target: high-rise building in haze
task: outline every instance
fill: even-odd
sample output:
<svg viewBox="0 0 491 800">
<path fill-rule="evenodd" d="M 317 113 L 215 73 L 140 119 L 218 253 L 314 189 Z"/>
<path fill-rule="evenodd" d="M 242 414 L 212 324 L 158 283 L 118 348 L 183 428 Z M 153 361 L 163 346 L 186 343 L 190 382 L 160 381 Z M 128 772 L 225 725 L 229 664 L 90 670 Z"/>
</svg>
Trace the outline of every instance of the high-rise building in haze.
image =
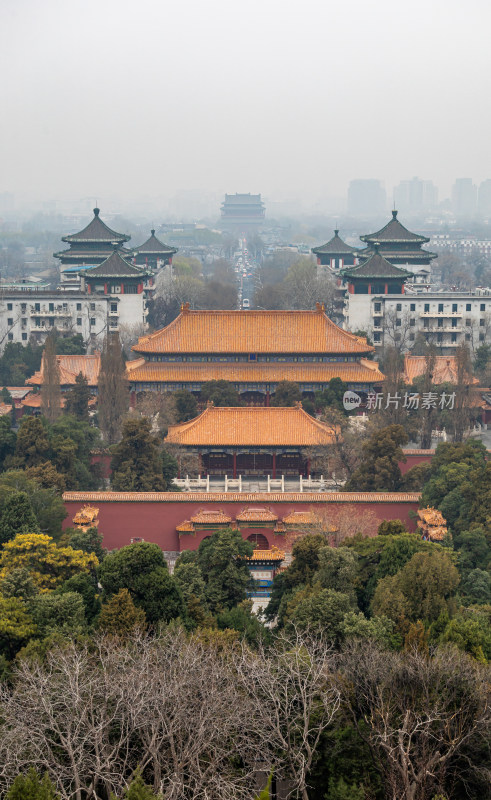
<svg viewBox="0 0 491 800">
<path fill-rule="evenodd" d="M 401 181 L 394 189 L 394 203 L 396 207 L 404 213 L 417 213 L 431 209 L 436 207 L 438 203 L 438 188 L 430 181 L 425 181 L 415 177 L 411 178 L 413 179 Z"/>
<path fill-rule="evenodd" d="M 480 184 L 478 192 L 478 211 L 481 216 L 486 217 L 491 216 L 491 179 L 487 179 Z"/>
<path fill-rule="evenodd" d="M 348 214 L 352 216 L 375 216 L 385 213 L 386 209 L 386 193 L 381 181 L 374 179 L 355 179 L 350 182 L 348 190 Z"/>
<path fill-rule="evenodd" d="M 477 205 L 477 188 L 473 183 L 471 178 L 458 178 L 455 182 L 452 188 L 452 211 L 458 216 L 471 216 L 476 213 Z"/>
</svg>

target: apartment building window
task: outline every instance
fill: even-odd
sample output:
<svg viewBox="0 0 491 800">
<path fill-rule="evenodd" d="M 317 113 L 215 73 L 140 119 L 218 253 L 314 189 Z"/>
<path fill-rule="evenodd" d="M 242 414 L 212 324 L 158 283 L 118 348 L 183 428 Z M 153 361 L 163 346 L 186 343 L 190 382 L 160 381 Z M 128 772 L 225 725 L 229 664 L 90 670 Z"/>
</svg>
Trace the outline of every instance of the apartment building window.
<svg viewBox="0 0 491 800">
<path fill-rule="evenodd" d="M 91 311 L 95 311 L 95 303 L 91 302 L 93 303 L 90 303 L 90 309 Z"/>
<path fill-rule="evenodd" d="M 76 310 L 79 311 L 83 310 L 82 309 L 82 303 L 77 302 L 76 306 Z"/>
<path fill-rule="evenodd" d="M 480 321 L 480 327 L 484 327 L 485 323 L 485 319 L 481 318 Z"/>
<path fill-rule="evenodd" d="M 456 333 L 452 333 L 451 336 L 451 341 L 452 343 L 456 343 L 457 339 L 457 335 Z"/>
<path fill-rule="evenodd" d="M 443 327 L 443 321 L 442 319 L 438 319 L 438 327 Z"/>
<path fill-rule="evenodd" d="M 443 303 L 439 303 L 438 306 L 438 313 L 443 313 L 444 309 L 444 305 Z"/>
<path fill-rule="evenodd" d="M 471 319 L 467 318 L 465 321 L 465 323 L 467 327 L 471 327 L 471 323 L 472 323 Z"/>
<path fill-rule="evenodd" d="M 401 319 L 397 318 L 399 319 L 396 319 L 396 326 L 399 327 L 401 326 Z"/>
<path fill-rule="evenodd" d="M 381 311 L 381 304 L 380 302 L 376 302 L 375 304 L 374 302 L 374 312 L 376 313 L 380 313 Z"/>
<path fill-rule="evenodd" d="M 424 306 L 424 313 L 429 313 L 430 311 L 430 305 L 429 303 L 425 303 Z"/>
<path fill-rule="evenodd" d="M 396 310 L 397 312 L 401 312 L 402 308 L 402 304 L 401 303 L 397 303 L 396 306 Z"/>
<path fill-rule="evenodd" d="M 468 341 L 472 340 L 471 339 L 471 336 L 468 332 L 465 336 L 465 340 Z"/>
<path fill-rule="evenodd" d="M 117 313 L 118 308 L 118 304 L 116 303 L 110 303 L 110 309 L 111 313 Z"/>
<path fill-rule="evenodd" d="M 25 341 L 26 341 L 28 337 L 27 338 L 27 333 L 22 333 L 22 340 Z"/>
<path fill-rule="evenodd" d="M 22 328 L 25 328 L 27 324 L 27 318 L 22 318 L 21 321 Z"/>
<path fill-rule="evenodd" d="M 96 320 L 95 318 L 91 318 L 90 320 L 90 324 L 91 326 L 95 326 L 96 324 Z"/>
<path fill-rule="evenodd" d="M 437 336 L 437 342 L 440 343 L 441 343 L 443 339 L 443 335 L 442 333 L 438 333 Z"/>
<path fill-rule="evenodd" d="M 382 323 L 382 317 L 375 317 L 374 320 L 374 327 L 381 327 Z"/>
<path fill-rule="evenodd" d="M 50 327 L 54 327 L 55 322 L 54 318 L 49 317 L 51 318 L 48 319 L 48 323 Z"/>
<path fill-rule="evenodd" d="M 109 327 L 112 328 L 117 328 L 118 323 L 117 320 L 113 319 L 112 318 L 109 322 Z"/>
<path fill-rule="evenodd" d="M 78 325 L 76 326 L 82 326 L 82 318 L 77 318 L 76 324 Z"/>
<path fill-rule="evenodd" d="M 9 333 L 8 335 L 8 339 L 9 341 L 13 341 L 13 333 Z"/>
<path fill-rule="evenodd" d="M 379 332 L 375 332 L 373 336 L 375 344 L 380 342 L 380 334 Z"/>
<path fill-rule="evenodd" d="M 479 333 L 479 341 L 483 341 L 485 340 L 485 336 L 484 333 Z"/>
<path fill-rule="evenodd" d="M 50 302 L 49 305 L 49 310 L 50 312 L 54 312 L 54 303 Z"/>
<path fill-rule="evenodd" d="M 13 309 L 13 304 L 11 303 L 7 303 L 7 309 L 8 311 L 12 311 Z"/>
<path fill-rule="evenodd" d="M 423 322 L 423 326 L 424 328 L 428 328 L 429 326 L 429 321 L 428 319 L 424 319 Z"/>
<path fill-rule="evenodd" d="M 452 304 L 452 313 L 457 313 L 458 309 L 458 307 L 457 303 L 453 303 L 455 304 Z"/>
<path fill-rule="evenodd" d="M 27 305 L 26 303 L 21 303 L 21 313 L 26 313 Z"/>
<path fill-rule="evenodd" d="M 36 327 L 40 327 L 40 318 L 36 317 L 34 319 L 34 324 Z"/>
<path fill-rule="evenodd" d="M 415 326 L 415 322 L 416 322 L 415 318 L 411 318 L 410 321 L 410 326 L 413 327 Z"/>
<path fill-rule="evenodd" d="M 34 308 L 35 312 L 40 312 L 40 302 L 39 304 L 38 302 L 34 304 Z"/>
<path fill-rule="evenodd" d="M 458 321 L 456 319 L 452 319 L 452 327 L 454 328 L 458 327 L 457 326 Z"/>
<path fill-rule="evenodd" d="M 467 303 L 466 306 L 466 311 L 469 312 L 472 310 L 471 303 Z"/>
<path fill-rule="evenodd" d="M 485 303 L 481 303 L 480 306 L 480 311 L 483 312 L 487 309 L 486 308 Z"/>
<path fill-rule="evenodd" d="M 8 318 L 7 322 L 8 324 L 8 326 L 12 326 L 14 323 L 14 322 L 13 318 Z"/>
<path fill-rule="evenodd" d="M 411 303 L 410 306 L 410 310 L 411 312 L 415 312 L 416 310 L 416 305 L 415 303 Z"/>
<path fill-rule="evenodd" d="M 415 339 L 415 334 L 411 332 L 409 335 L 409 339 L 410 341 L 414 341 Z"/>
</svg>

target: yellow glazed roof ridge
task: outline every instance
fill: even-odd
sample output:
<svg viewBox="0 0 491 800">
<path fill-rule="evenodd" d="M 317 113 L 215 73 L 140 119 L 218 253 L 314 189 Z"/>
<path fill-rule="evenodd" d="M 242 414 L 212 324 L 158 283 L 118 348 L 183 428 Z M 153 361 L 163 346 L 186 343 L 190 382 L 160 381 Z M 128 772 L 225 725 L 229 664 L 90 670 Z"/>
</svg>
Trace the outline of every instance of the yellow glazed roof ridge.
<svg viewBox="0 0 491 800">
<path fill-rule="evenodd" d="M 375 349 L 363 339 L 340 328 L 326 314 L 322 307 L 318 306 L 315 310 L 195 310 L 183 309 L 176 319 L 162 329 L 139 339 L 132 349 L 140 353 L 179 352 L 279 352 L 370 353 Z"/>
</svg>

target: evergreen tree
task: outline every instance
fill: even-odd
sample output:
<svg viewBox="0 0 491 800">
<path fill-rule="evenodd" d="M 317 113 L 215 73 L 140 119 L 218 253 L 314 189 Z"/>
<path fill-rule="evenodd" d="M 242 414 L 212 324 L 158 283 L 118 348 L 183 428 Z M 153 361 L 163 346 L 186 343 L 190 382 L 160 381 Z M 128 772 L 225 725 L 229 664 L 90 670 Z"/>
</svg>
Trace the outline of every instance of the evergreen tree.
<svg viewBox="0 0 491 800">
<path fill-rule="evenodd" d="M 292 407 L 302 400 L 302 394 L 297 383 L 286 381 L 281 381 L 277 384 L 275 392 L 271 399 L 271 405 L 279 407 Z"/>
<path fill-rule="evenodd" d="M 89 418 L 88 409 L 88 405 L 91 394 L 87 379 L 80 371 L 75 380 L 75 386 L 66 394 L 66 405 L 65 407 L 66 413 L 71 414 L 78 419 L 87 421 Z"/>
<path fill-rule="evenodd" d="M 403 481 L 399 463 L 405 460 L 401 445 L 406 444 L 408 440 L 407 434 L 401 425 L 390 425 L 374 433 L 362 448 L 363 457 L 361 465 L 357 468 L 346 485 L 345 491 L 385 491 L 390 492 L 397 491 L 401 488 Z"/>
<path fill-rule="evenodd" d="M 7 499 L 0 517 L 0 543 L 2 544 L 13 539 L 18 533 L 40 533 L 39 527 L 28 497 L 25 492 L 17 492 Z"/>
<path fill-rule="evenodd" d="M 123 800 L 162 800 L 162 795 L 155 794 L 150 786 L 144 782 L 139 768 L 137 769 L 128 788 L 127 788 L 123 797 Z M 112 794 L 111 800 L 117 800 Z"/>
<path fill-rule="evenodd" d="M 6 800 L 59 800 L 60 796 L 56 791 L 46 772 L 41 779 L 32 767 L 26 775 L 21 774 L 17 776 L 7 793 Z"/>
<path fill-rule="evenodd" d="M 225 380 L 211 380 L 202 384 L 201 391 L 201 400 L 212 403 L 215 407 L 228 407 L 241 406 L 242 404 L 240 397 L 233 383 Z"/>
<path fill-rule="evenodd" d="M 30 417 L 24 416 L 21 421 L 20 427 L 17 436 L 15 451 L 12 461 L 14 466 L 23 468 L 27 467 L 36 466 L 48 460 L 50 448 L 47 430 L 41 419 L 37 417 Z"/>
<path fill-rule="evenodd" d="M 198 412 L 198 408 L 196 399 L 192 393 L 186 390 L 180 390 L 175 393 L 175 402 L 177 419 L 176 420 L 178 423 L 186 421 L 197 416 Z"/>
<path fill-rule="evenodd" d="M 176 581 L 169 573 L 161 548 L 156 544 L 148 542 L 141 542 L 126 546 L 107 555 L 98 571 L 99 580 L 103 587 L 105 600 L 124 588 L 128 589 L 135 605 L 145 611 L 148 621 L 153 624 L 162 620 L 168 621 L 184 614 L 184 606 L 181 593 Z"/>
<path fill-rule="evenodd" d="M 61 411 L 61 400 L 60 373 L 56 355 L 56 341 L 53 333 L 50 333 L 46 339 L 42 365 L 43 382 L 41 392 L 41 398 L 43 415 L 51 422 L 55 422 L 60 415 Z"/>
<path fill-rule="evenodd" d="M 123 428 L 123 435 L 121 440 L 115 448 L 111 463 L 112 475 L 112 486 L 115 491 L 164 491 L 166 486 L 163 476 L 163 467 L 156 439 L 151 432 L 149 421 L 145 418 L 132 418 L 125 421 Z"/>
<path fill-rule="evenodd" d="M 110 333 L 105 337 L 101 355 L 101 366 L 99 378 L 99 425 L 104 438 L 110 445 L 117 442 L 120 437 L 122 418 L 128 408 L 128 388 L 125 369 L 120 341 L 118 333 Z"/>
<path fill-rule="evenodd" d="M 12 430 L 12 419 L 11 415 L 6 415 L 1 417 L 0 418 L 0 469 L 3 469 L 6 459 L 13 455 L 15 451 L 16 441 L 16 434 L 14 430 Z"/>
<path fill-rule="evenodd" d="M 144 630 L 146 626 L 146 618 L 145 611 L 141 608 L 137 608 L 134 604 L 128 589 L 122 588 L 105 603 L 103 605 L 98 620 L 98 627 L 105 633 L 117 636 L 123 639 L 129 638 L 137 629 Z"/>
</svg>

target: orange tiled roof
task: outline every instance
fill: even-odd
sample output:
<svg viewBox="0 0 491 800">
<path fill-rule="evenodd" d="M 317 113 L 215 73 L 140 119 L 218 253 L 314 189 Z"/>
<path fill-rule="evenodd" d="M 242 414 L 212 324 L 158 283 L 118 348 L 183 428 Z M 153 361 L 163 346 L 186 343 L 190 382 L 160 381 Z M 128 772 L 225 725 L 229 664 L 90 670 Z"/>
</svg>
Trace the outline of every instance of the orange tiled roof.
<svg viewBox="0 0 491 800">
<path fill-rule="evenodd" d="M 40 392 L 36 394 L 32 393 L 27 396 L 26 398 L 21 401 L 21 406 L 29 408 L 38 409 L 42 407 L 42 396 Z M 60 401 L 60 405 L 63 409 L 66 403 L 66 398 L 61 395 Z"/>
<path fill-rule="evenodd" d="M 194 532 L 195 530 L 194 524 L 190 521 L 186 520 L 176 526 L 176 530 L 179 532 Z"/>
<path fill-rule="evenodd" d="M 133 375 L 134 371 L 142 367 L 145 363 L 145 358 L 141 357 L 126 362 L 126 370 L 128 381 L 132 375 Z"/>
<path fill-rule="evenodd" d="M 67 385 L 74 385 L 76 380 L 77 375 L 81 372 L 87 379 L 89 386 L 97 386 L 100 369 L 100 352 L 96 352 L 92 355 L 57 355 L 56 357 L 60 373 L 60 383 L 62 386 Z M 43 382 L 44 362 L 44 355 L 41 365 L 41 369 L 25 382 L 28 384 L 41 386 Z"/>
<path fill-rule="evenodd" d="M 444 383 L 457 383 L 457 361 L 455 356 L 436 356 L 433 374 L 433 384 L 438 385 Z M 423 356 L 413 356 L 406 354 L 404 365 L 405 380 L 407 384 L 413 383 L 414 379 L 424 374 L 426 369 L 426 358 Z M 478 384 L 478 379 L 468 376 L 466 383 Z"/>
<path fill-rule="evenodd" d="M 0 416 L 4 416 L 11 413 L 12 411 L 12 406 L 4 403 L 0 401 Z"/>
<path fill-rule="evenodd" d="M 191 522 L 201 524 L 229 524 L 233 519 L 220 510 L 200 510 L 197 514 L 191 517 Z"/>
<path fill-rule="evenodd" d="M 276 383 L 284 380 L 301 383 L 326 383 L 336 376 L 349 383 L 369 383 L 382 382 L 385 376 L 381 373 L 376 362 L 361 358 L 359 362 L 349 363 L 344 362 L 322 363 L 225 363 L 221 362 L 181 363 L 147 362 L 142 359 L 132 362 L 127 362 L 127 370 L 129 364 L 136 364 L 128 375 L 128 379 L 133 383 L 145 383 L 149 382 L 164 383 L 199 383 L 211 380 L 225 380 L 235 383 Z"/>
<path fill-rule="evenodd" d="M 332 440 L 332 431 L 329 426 L 311 417 L 301 408 L 297 406 L 291 408 L 275 407 L 209 407 L 193 420 L 170 427 L 165 441 L 193 447 L 200 446 L 292 446 L 303 447 L 327 444 Z"/>
<path fill-rule="evenodd" d="M 236 521 L 274 521 L 278 520 L 278 516 L 268 509 L 260 508 L 247 508 L 236 516 Z"/>
<path fill-rule="evenodd" d="M 283 522 L 288 525 L 297 524 L 301 524 L 308 525 L 314 524 L 318 521 L 316 515 L 311 511 L 293 511 L 289 514 L 283 518 Z"/>
<path fill-rule="evenodd" d="M 370 353 L 375 349 L 367 343 L 365 338 L 358 337 L 341 329 L 327 317 L 319 303 L 316 310 L 245 310 L 194 310 L 184 307 L 179 316 L 165 328 L 140 339 L 132 349 L 140 353 L 272 353 Z"/>
<path fill-rule="evenodd" d="M 285 553 L 274 546 L 271 550 L 265 550 L 255 549 L 251 557 L 246 560 L 254 561 L 260 560 L 275 561 L 283 561 L 285 558 Z"/>
</svg>

